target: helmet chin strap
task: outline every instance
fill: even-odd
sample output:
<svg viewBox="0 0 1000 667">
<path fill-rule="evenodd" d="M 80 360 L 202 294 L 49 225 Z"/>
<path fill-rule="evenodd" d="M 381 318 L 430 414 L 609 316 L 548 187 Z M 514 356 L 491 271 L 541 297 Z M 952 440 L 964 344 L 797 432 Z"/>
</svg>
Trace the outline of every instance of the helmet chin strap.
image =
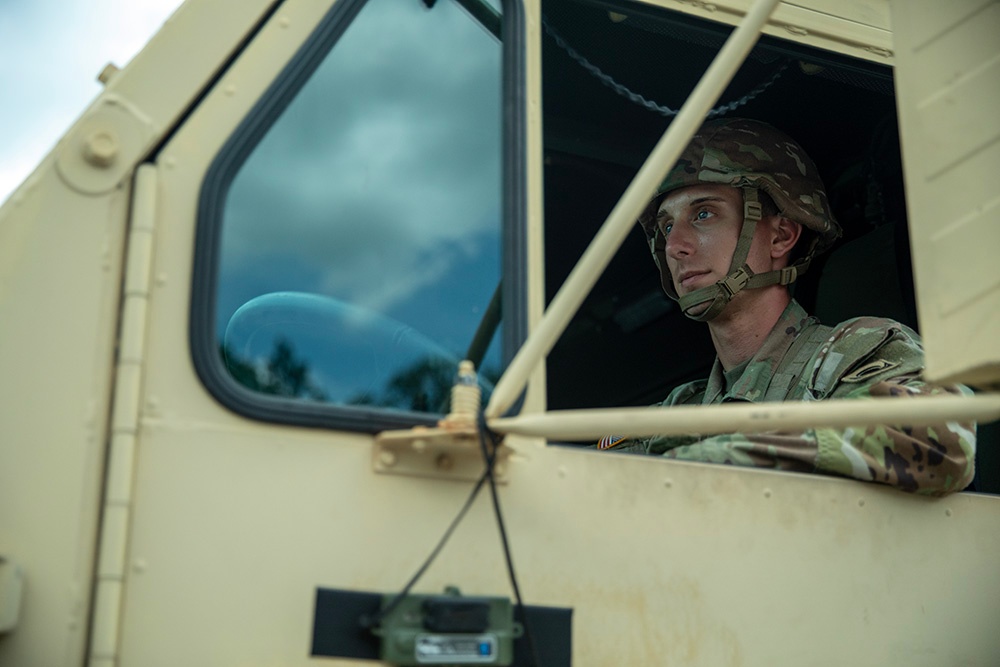
<svg viewBox="0 0 1000 667">
<path fill-rule="evenodd" d="M 741 232 L 732 258 L 727 277 L 714 284 L 694 291 L 679 298 L 679 305 L 686 316 L 697 321 L 708 321 L 717 316 L 735 295 L 745 288 L 755 274 L 746 263 L 754 235 L 757 223 L 761 220 L 762 212 L 757 189 L 753 187 L 743 187 L 744 213 Z M 706 302 L 711 302 L 708 308 L 699 314 L 692 314 L 689 309 Z"/>
<path fill-rule="evenodd" d="M 797 277 L 807 270 L 813 257 L 818 238 L 814 238 L 805 256 L 793 265 L 759 274 L 755 274 L 746 263 L 757 224 L 762 219 L 762 211 L 756 187 L 743 187 L 744 211 L 743 225 L 733 256 L 727 277 L 714 284 L 694 291 L 678 298 L 679 305 L 686 316 L 697 321 L 709 321 L 718 315 L 738 292 L 744 290 L 776 284 L 787 285 L 795 281 Z M 709 307 L 699 314 L 689 313 L 690 308 L 710 301 Z"/>
</svg>

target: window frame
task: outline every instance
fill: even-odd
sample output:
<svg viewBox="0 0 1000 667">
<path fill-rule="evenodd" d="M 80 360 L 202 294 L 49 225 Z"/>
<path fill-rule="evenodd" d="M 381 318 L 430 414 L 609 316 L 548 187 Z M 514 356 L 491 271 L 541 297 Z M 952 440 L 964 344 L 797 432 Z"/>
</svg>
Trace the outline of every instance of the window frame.
<svg viewBox="0 0 1000 667">
<path fill-rule="evenodd" d="M 196 373 L 207 390 L 225 407 L 242 416 L 264 422 L 368 433 L 436 423 L 441 415 L 369 406 L 350 406 L 301 400 L 259 393 L 240 384 L 228 371 L 219 354 L 215 324 L 220 244 L 223 214 L 229 189 L 240 167 L 350 26 L 368 0 L 338 0 L 245 117 L 237 125 L 209 165 L 198 196 L 190 304 L 189 349 Z M 503 0 L 502 34 L 509 37 L 501 41 L 501 164 L 502 182 L 501 205 L 501 263 L 503 314 L 501 322 L 501 361 L 505 368 L 527 336 L 527 211 L 525 78 L 525 24 L 522 0 Z"/>
</svg>

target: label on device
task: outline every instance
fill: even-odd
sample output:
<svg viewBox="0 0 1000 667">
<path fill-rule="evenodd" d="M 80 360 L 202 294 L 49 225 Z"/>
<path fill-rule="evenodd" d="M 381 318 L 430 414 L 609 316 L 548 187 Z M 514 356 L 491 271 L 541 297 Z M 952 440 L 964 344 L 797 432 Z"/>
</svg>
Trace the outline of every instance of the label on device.
<svg viewBox="0 0 1000 667">
<path fill-rule="evenodd" d="M 415 656 L 418 663 L 429 664 L 487 664 L 496 662 L 498 656 L 497 637 L 493 634 L 421 634 L 416 637 L 414 648 Z"/>
</svg>

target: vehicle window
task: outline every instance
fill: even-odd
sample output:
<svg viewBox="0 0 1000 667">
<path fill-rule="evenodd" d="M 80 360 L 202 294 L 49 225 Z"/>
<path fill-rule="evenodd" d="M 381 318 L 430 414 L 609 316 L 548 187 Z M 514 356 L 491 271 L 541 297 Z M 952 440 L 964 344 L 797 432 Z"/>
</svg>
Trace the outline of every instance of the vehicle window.
<svg viewBox="0 0 1000 667">
<path fill-rule="evenodd" d="M 545 244 L 546 296 L 551 300 L 655 144 L 723 45 L 730 27 L 634 2 L 596 3 L 568 0 L 544 0 L 542 32 L 545 174 Z M 764 35 L 715 106 L 716 116 L 753 118 L 773 124 L 798 140 L 817 163 L 845 234 L 843 245 L 863 237 L 862 249 L 840 263 L 841 275 L 821 281 L 829 254 L 822 256 L 796 284 L 795 298 L 808 310 L 830 323 L 865 314 L 887 315 L 915 327 L 897 143 L 890 141 L 895 132 L 895 102 L 890 68 L 851 59 Z M 636 225 L 546 360 L 549 409 L 650 405 L 663 400 L 676 385 L 707 376 L 715 355 L 705 324 L 689 320 L 664 293 L 642 230 Z M 856 268 L 865 257 L 880 258 L 863 271 Z"/>
<path fill-rule="evenodd" d="M 221 217 L 213 324 L 218 348 L 229 376 L 254 392 L 314 403 L 436 413 L 444 412 L 458 360 L 471 357 L 477 364 L 484 389 L 499 375 L 501 362 L 497 332 L 501 242 L 501 43 L 455 0 L 427 4 L 418 0 L 372 0 L 364 4 L 325 57 L 233 173 Z"/>
<path fill-rule="evenodd" d="M 542 25 L 546 297 L 553 297 L 728 36 L 729 27 L 634 1 L 592 3 L 586 0 L 542 0 Z M 841 240 L 817 258 L 793 286 L 795 300 L 827 325 L 866 315 L 891 318 L 918 331 L 893 70 L 885 64 L 858 59 L 763 35 L 713 109 L 714 117 L 745 117 L 770 123 L 796 139 L 817 164 L 834 214 L 844 231 Z M 547 358 L 547 405 L 549 410 L 650 405 L 662 401 L 678 384 L 708 377 L 716 353 L 705 325 L 689 319 L 665 296 L 643 232 L 636 225 Z M 1000 422 L 978 425 L 977 476 L 970 489 L 995 494 L 1000 488 Z"/>
</svg>

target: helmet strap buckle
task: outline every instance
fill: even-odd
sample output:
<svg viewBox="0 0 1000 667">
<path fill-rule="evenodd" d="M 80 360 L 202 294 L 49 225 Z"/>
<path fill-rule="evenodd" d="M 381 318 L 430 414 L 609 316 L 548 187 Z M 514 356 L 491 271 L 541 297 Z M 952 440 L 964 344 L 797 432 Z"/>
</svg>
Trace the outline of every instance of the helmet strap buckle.
<svg viewBox="0 0 1000 667">
<path fill-rule="evenodd" d="M 717 283 L 727 294 L 725 298 L 727 303 L 732 297 L 743 289 L 747 284 L 754 274 L 752 270 L 745 264 L 741 268 L 731 273 L 724 279 Z"/>
<path fill-rule="evenodd" d="M 798 265 L 793 265 L 780 269 L 778 285 L 787 285 L 792 283 L 797 280 L 798 274 Z"/>
</svg>

